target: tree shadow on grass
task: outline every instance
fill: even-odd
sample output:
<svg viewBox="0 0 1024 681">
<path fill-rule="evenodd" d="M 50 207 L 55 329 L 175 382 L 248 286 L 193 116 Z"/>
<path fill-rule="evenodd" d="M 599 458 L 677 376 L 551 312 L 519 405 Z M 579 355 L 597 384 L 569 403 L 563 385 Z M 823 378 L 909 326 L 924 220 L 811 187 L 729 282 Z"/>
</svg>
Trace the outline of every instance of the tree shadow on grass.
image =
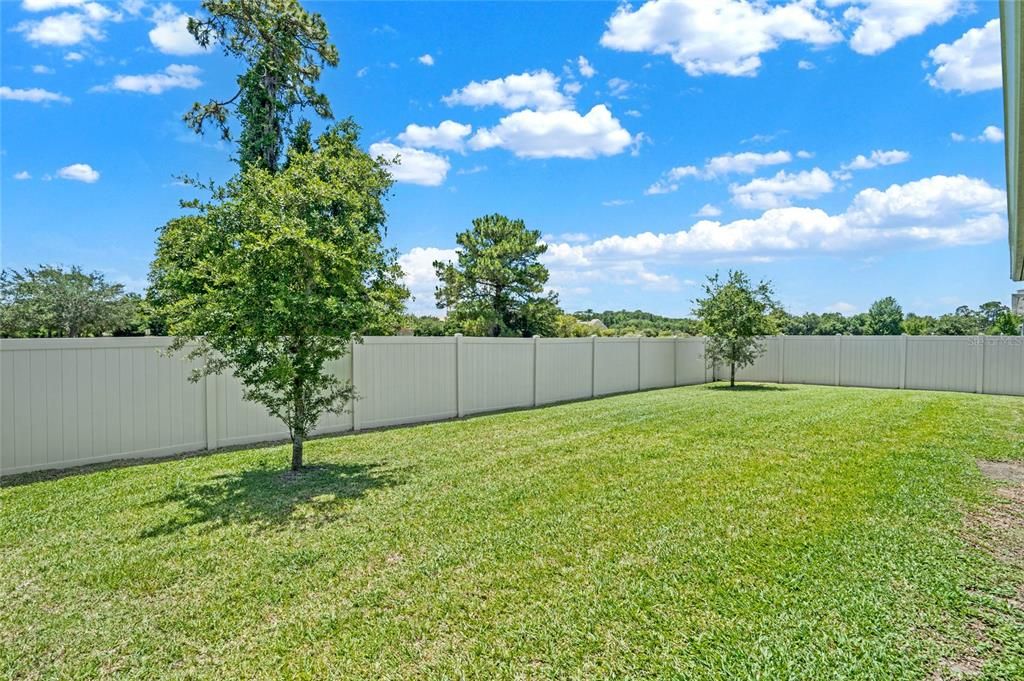
<svg viewBox="0 0 1024 681">
<path fill-rule="evenodd" d="M 280 468 L 264 467 L 218 475 L 194 485 L 180 485 L 163 497 L 149 504 L 167 507 L 169 517 L 164 522 L 141 533 L 143 539 L 171 534 L 198 525 L 256 524 L 268 528 L 301 524 L 319 525 L 340 517 L 352 501 L 375 489 L 391 487 L 403 482 L 397 470 L 384 468 L 381 464 L 337 464 L 321 463 L 308 466 L 298 472 L 284 471 Z"/>
<path fill-rule="evenodd" d="M 794 387 L 775 384 L 760 384 L 744 383 L 731 386 L 727 383 L 721 384 L 715 384 L 708 387 L 711 390 L 716 390 L 736 392 L 782 391 L 790 391 L 795 389 Z"/>
</svg>

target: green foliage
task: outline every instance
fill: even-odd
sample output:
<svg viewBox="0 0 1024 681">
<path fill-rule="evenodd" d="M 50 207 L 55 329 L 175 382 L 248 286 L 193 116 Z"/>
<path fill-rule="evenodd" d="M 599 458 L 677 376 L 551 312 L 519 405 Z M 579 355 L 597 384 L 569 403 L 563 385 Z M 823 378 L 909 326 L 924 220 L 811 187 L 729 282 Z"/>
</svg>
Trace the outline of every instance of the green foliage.
<svg viewBox="0 0 1024 681">
<path fill-rule="evenodd" d="M 905 317 L 902 326 L 903 333 L 915 336 L 928 335 L 934 327 L 936 322 L 934 317 L 926 315 L 922 316 L 911 313 Z"/>
<path fill-rule="evenodd" d="M 889 296 L 874 302 L 867 313 L 866 323 L 862 327 L 865 335 L 900 335 L 902 332 L 903 312 L 901 307 L 893 297 Z"/>
<path fill-rule="evenodd" d="M 1000 333 L 996 326 L 1001 317 L 1009 311 L 1008 307 L 996 301 L 987 302 L 974 309 L 969 306 L 959 306 L 956 311 L 937 317 L 910 313 L 903 317 L 901 308 L 893 297 L 886 297 L 874 303 L 868 313 L 846 317 L 839 313 L 832 312 L 819 315 L 812 313 L 797 316 L 785 314 L 780 326 L 784 333 L 795 335 L 830 335 L 839 334 L 862 335 L 896 335 L 902 333 L 910 335 L 975 335 L 985 333 Z"/>
<path fill-rule="evenodd" d="M 976 315 L 980 318 L 982 326 L 986 328 L 992 327 L 1003 314 L 1010 312 L 1010 308 L 1006 305 L 997 301 L 989 301 L 980 305 L 976 313 Z"/>
<path fill-rule="evenodd" d="M 1021 335 L 1021 325 L 1024 324 L 1024 317 L 1019 316 L 1014 314 L 1007 309 L 998 316 L 990 328 L 988 333 L 992 335 Z"/>
<path fill-rule="evenodd" d="M 705 297 L 696 301 L 695 313 L 702 323 L 704 332 L 707 337 L 705 358 L 709 366 L 719 363 L 729 364 L 730 368 L 730 385 L 735 385 L 735 370 L 750 364 L 764 352 L 762 337 L 777 332 L 775 313 L 780 305 L 774 300 L 771 285 L 764 281 L 754 287 L 743 271 L 730 271 L 728 281 L 722 282 L 717 274 L 708 277 L 708 281 L 704 286 Z"/>
<path fill-rule="evenodd" d="M 0 271 L 0 335 L 8 337 L 67 337 L 98 336 L 106 334 L 124 335 L 141 335 L 146 333 L 147 324 L 139 305 L 138 294 L 125 294 L 122 284 L 108 283 L 100 272 L 85 273 L 78 265 L 66 270 L 63 266 L 42 265 L 36 269 L 26 268 L 20 272 L 13 269 Z M 132 329 L 130 334 L 122 331 Z"/>
<path fill-rule="evenodd" d="M 437 307 L 448 311 L 448 318 L 466 335 L 489 336 L 512 336 L 553 335 L 559 310 L 557 294 L 543 292 L 549 276 L 547 268 L 538 259 L 548 248 L 540 239 L 540 231 L 526 229 L 524 221 L 493 214 L 474 219 L 470 230 L 458 233 L 457 263 L 434 261 L 434 265 L 440 284 L 436 291 Z"/>
<path fill-rule="evenodd" d="M 414 336 L 436 337 L 445 336 L 450 336 L 457 332 L 448 320 L 428 315 L 422 316 L 408 314 L 403 317 L 402 325 L 402 329 L 406 331 L 411 331 Z"/>
<path fill-rule="evenodd" d="M 382 201 L 393 183 L 386 169 L 359 148 L 357 125 L 347 120 L 320 136 L 315 150 L 290 152 L 287 166 L 274 175 L 260 165 L 250 165 L 224 187 L 213 188 L 211 201 L 186 204 L 197 212 L 170 221 L 160 232 L 151 273 L 150 300 L 166 319 L 177 349 L 193 342 L 192 356 L 205 358 L 204 374 L 230 369 L 243 384 L 245 398 L 260 402 L 288 425 L 301 464 L 301 444 L 323 411 L 339 412 L 353 396 L 352 387 L 325 370 L 325 364 L 350 350 L 351 334 L 392 333 L 399 327 L 401 311 L 408 293 L 402 286 L 394 252 L 382 247 L 382 231 L 386 216 Z"/>
<path fill-rule="evenodd" d="M 188 30 L 202 46 L 219 45 L 226 55 L 242 59 L 247 68 L 237 79 L 238 91 L 227 100 L 211 100 L 205 104 L 196 102 L 184 118 L 187 124 L 199 134 L 208 123 L 217 127 L 226 141 L 231 137 L 228 121 L 233 108 L 240 121 L 238 161 L 243 168 L 254 163 L 273 173 L 277 171 L 284 142 L 293 134 L 292 118 L 295 108 L 309 108 L 323 118 L 333 118 L 328 98 L 314 88 L 325 65 L 337 66 L 338 52 L 329 40 L 326 24 L 320 15 L 307 13 L 297 0 L 203 0 L 204 17 L 189 19 Z"/>
<path fill-rule="evenodd" d="M 120 337 L 135 336 L 143 336 L 149 333 L 156 335 L 163 335 L 151 331 L 152 320 L 150 318 L 144 298 L 136 293 L 127 293 L 120 303 L 122 311 L 121 317 L 111 330 L 111 335 Z"/>
<path fill-rule="evenodd" d="M 573 315 L 567 314 L 559 314 L 555 321 L 554 335 L 561 338 L 588 337 L 592 335 L 604 335 L 601 329 L 597 328 L 593 325 L 585 323 Z"/>
<path fill-rule="evenodd" d="M 978 316 L 966 306 L 960 306 L 955 313 L 941 315 L 936 321 L 931 330 L 931 335 L 975 335 L 981 333 L 982 329 Z"/>
<path fill-rule="evenodd" d="M 580 322 L 588 322 L 595 319 L 601 322 L 607 329 L 607 333 L 595 332 L 601 335 L 626 336 L 645 336 L 645 337 L 698 335 L 700 331 L 700 324 L 697 320 L 686 318 L 674 318 L 662 316 L 639 310 L 627 310 L 596 312 L 590 309 L 572 313 Z"/>
</svg>

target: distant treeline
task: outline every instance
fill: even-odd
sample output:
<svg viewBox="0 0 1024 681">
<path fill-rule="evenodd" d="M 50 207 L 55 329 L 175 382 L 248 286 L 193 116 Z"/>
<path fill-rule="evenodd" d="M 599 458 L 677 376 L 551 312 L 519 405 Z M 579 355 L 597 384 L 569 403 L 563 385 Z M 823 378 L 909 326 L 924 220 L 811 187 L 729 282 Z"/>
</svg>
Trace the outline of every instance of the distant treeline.
<svg viewBox="0 0 1024 681">
<path fill-rule="evenodd" d="M 122 285 L 108 282 L 100 272 L 84 272 L 79 267 L 41 266 L 20 271 L 6 270 L 0 273 L 0 337 L 67 337 L 117 335 L 165 335 L 166 323 L 152 311 L 145 298 L 125 291 Z M 886 297 L 875 302 L 867 312 L 847 316 L 837 312 L 792 314 L 778 308 L 772 315 L 777 332 L 790 335 L 978 335 L 1018 335 L 1023 320 L 998 301 L 989 301 L 976 307 L 962 306 L 939 316 L 905 314 L 894 298 Z M 692 336 L 702 334 L 701 323 L 690 317 L 669 317 L 638 310 L 598 310 L 586 309 L 569 314 L 561 313 L 554 319 L 552 335 L 561 337 L 614 336 Z M 471 330 L 450 318 L 430 316 L 406 315 L 392 333 L 423 336 L 450 336 L 460 332 L 471 335 Z"/>
</svg>

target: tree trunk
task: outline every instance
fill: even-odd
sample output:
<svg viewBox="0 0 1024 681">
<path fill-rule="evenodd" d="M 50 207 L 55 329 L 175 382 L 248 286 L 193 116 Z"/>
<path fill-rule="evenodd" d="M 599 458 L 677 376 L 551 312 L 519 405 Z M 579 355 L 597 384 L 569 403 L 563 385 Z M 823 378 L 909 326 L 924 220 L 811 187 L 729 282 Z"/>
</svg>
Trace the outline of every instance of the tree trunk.
<svg viewBox="0 0 1024 681">
<path fill-rule="evenodd" d="M 734 362 L 730 364 L 730 387 L 735 387 L 735 364 Z"/>
<path fill-rule="evenodd" d="M 291 467 L 292 471 L 297 471 L 301 469 L 303 465 L 303 445 L 304 421 L 305 417 L 304 408 L 304 399 L 303 384 L 301 379 L 296 378 L 294 385 L 294 392 L 293 415 L 294 423 L 290 425 L 290 430 L 292 434 L 292 460 Z"/>
</svg>

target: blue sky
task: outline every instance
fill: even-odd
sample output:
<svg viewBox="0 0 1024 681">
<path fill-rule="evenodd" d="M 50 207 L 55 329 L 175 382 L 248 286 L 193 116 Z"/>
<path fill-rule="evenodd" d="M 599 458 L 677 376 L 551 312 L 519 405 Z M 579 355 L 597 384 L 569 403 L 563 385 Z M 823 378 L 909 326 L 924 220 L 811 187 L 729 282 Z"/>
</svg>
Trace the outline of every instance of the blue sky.
<svg viewBox="0 0 1024 681">
<path fill-rule="evenodd" d="M 639 308 L 670 315 L 688 314 L 705 274 L 734 267 L 774 282 L 780 298 L 791 311 L 864 311 L 876 298 L 894 294 L 907 311 L 935 314 L 993 299 L 1007 301 L 1015 286 L 1008 280 L 997 3 L 940 0 L 896 6 L 870 0 L 803 0 L 774 4 L 716 0 L 661 2 L 644 3 L 304 3 L 324 15 L 342 60 L 320 82 L 338 116 L 352 116 L 362 125 L 367 148 L 403 158 L 389 208 L 388 242 L 400 251 L 418 312 L 434 312 L 431 259 L 450 256 L 455 236 L 477 216 L 494 211 L 521 218 L 545 234 L 553 285 L 567 310 Z M 193 101 L 230 94 L 239 65 L 216 51 L 202 53 L 183 30 L 186 14 L 199 11 L 196 3 L 27 0 L 2 3 L 2 123 L 2 257 L 5 268 L 60 262 L 98 270 L 138 291 L 143 288 L 157 228 L 177 213 L 186 190 L 173 179 L 184 172 L 223 181 L 233 172 L 230 146 L 193 135 L 180 120 Z"/>
</svg>

